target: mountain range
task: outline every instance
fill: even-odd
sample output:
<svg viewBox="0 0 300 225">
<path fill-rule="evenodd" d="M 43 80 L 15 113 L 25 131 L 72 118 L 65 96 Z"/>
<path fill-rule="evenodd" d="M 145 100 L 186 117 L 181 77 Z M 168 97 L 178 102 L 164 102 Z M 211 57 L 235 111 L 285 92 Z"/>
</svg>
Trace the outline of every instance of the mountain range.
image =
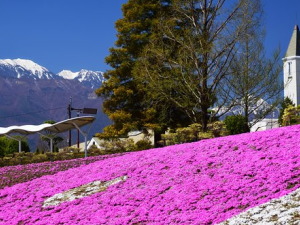
<svg viewBox="0 0 300 225">
<path fill-rule="evenodd" d="M 92 71 L 83 69 L 78 72 L 73 72 L 69 70 L 64 70 L 56 74 L 50 71 L 46 68 L 30 60 L 24 59 L 4 59 L 0 61 L 0 76 L 7 78 L 14 78 L 23 79 L 25 78 L 37 80 L 43 79 L 50 80 L 76 80 L 80 82 L 85 86 L 93 88 L 97 88 L 101 85 L 104 80 L 103 76 L 103 72 L 99 71 Z"/>
<path fill-rule="evenodd" d="M 103 76 L 103 72 L 97 71 L 81 70 L 77 72 L 73 72 L 68 70 L 64 70 L 56 74 L 50 71 L 46 68 L 28 59 L 4 59 L 0 61 L 0 127 L 16 125 L 35 124 L 40 124 L 48 120 L 53 120 L 57 122 L 63 120 L 68 119 L 68 106 L 72 100 L 71 107 L 75 109 L 72 112 L 72 117 L 85 115 L 80 113 L 80 109 L 85 108 L 97 108 L 96 120 L 92 126 L 90 132 L 90 136 L 101 131 L 103 127 L 109 124 L 109 120 L 102 111 L 102 99 L 96 96 L 95 89 L 99 88 L 104 80 Z"/>
</svg>

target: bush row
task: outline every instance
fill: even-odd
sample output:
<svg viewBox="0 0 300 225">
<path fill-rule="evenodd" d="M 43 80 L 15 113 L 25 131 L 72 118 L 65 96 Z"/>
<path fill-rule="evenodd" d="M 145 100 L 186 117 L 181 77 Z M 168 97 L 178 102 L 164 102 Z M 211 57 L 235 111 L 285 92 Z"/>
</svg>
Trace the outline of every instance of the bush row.
<svg viewBox="0 0 300 225">
<path fill-rule="evenodd" d="M 218 121 L 208 124 L 208 131 L 203 133 L 200 124 L 191 124 L 190 126 L 182 128 L 178 128 L 175 130 L 171 130 L 165 134 L 162 134 L 162 139 L 159 144 L 163 146 L 171 145 L 190 142 L 216 137 L 224 136 L 230 134 L 234 134 L 246 132 L 244 120 L 245 122 L 244 116 L 229 116 L 224 122 Z M 80 158 L 84 158 L 84 152 L 80 152 L 78 148 L 65 148 L 62 152 L 54 153 L 46 152 L 48 153 L 34 153 L 28 152 L 8 154 L 4 157 L 0 158 L 0 167 L 4 166 L 21 165 L 25 164 L 52 161 L 66 160 Z M 88 150 L 88 156 L 94 156 L 111 154 L 149 149 L 153 147 L 148 139 L 141 140 L 136 143 L 131 139 L 120 139 L 117 138 L 104 141 L 101 145 L 101 150 L 93 146 Z"/>
<path fill-rule="evenodd" d="M 0 159 L 0 167 L 7 166 L 21 165 L 33 163 L 47 162 L 73 159 L 82 158 L 85 156 L 85 153 L 80 151 L 80 149 L 71 147 L 72 148 L 65 148 L 63 151 L 50 153 L 51 152 L 41 153 L 37 152 L 35 153 L 29 152 L 25 152 L 8 154 Z M 94 146 L 88 150 L 88 156 L 94 156 L 111 154 L 141 150 L 148 149 L 153 147 L 148 140 L 142 140 L 135 143 L 130 139 L 124 140 L 114 139 L 116 140 L 105 141 L 103 144 L 103 149 L 99 149 Z"/>
</svg>

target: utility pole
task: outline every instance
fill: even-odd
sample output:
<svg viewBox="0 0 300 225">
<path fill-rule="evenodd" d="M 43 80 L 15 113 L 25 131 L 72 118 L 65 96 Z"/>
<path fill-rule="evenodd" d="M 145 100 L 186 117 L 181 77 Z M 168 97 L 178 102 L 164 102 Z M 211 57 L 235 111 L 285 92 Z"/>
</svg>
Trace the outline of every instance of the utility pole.
<svg viewBox="0 0 300 225">
<path fill-rule="evenodd" d="M 70 120 L 71 118 L 72 104 L 72 97 L 70 97 L 70 99 L 68 107 L 68 116 Z M 70 148 L 71 146 L 71 130 L 69 130 L 69 139 L 68 142 Z"/>
<path fill-rule="evenodd" d="M 81 147 L 80 146 L 79 134 L 79 130 L 77 128 L 77 148 Z M 78 109 L 77 113 L 77 117 L 79 117 L 80 112 Z"/>
<path fill-rule="evenodd" d="M 73 110 L 77 111 L 77 116 L 78 118 L 80 113 L 87 114 L 97 114 L 97 109 L 93 108 L 72 108 L 72 97 L 70 97 L 70 99 L 69 104 L 67 110 L 68 108 L 68 116 L 70 120 L 72 116 L 71 113 Z M 71 135 L 71 130 L 69 130 L 69 137 L 68 144 L 70 148 L 71 146 L 71 139 L 72 133 Z M 78 129 L 77 136 L 77 146 L 79 149 L 79 131 Z"/>
</svg>

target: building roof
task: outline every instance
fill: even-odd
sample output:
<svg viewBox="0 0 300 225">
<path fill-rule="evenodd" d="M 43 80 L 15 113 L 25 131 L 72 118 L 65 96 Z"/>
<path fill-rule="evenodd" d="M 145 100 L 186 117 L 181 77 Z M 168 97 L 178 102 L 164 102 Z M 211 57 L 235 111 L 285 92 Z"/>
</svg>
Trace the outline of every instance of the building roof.
<svg viewBox="0 0 300 225">
<path fill-rule="evenodd" d="M 290 41 L 285 57 L 298 56 L 300 56 L 300 38 L 299 29 L 298 25 L 295 25 Z"/>
</svg>

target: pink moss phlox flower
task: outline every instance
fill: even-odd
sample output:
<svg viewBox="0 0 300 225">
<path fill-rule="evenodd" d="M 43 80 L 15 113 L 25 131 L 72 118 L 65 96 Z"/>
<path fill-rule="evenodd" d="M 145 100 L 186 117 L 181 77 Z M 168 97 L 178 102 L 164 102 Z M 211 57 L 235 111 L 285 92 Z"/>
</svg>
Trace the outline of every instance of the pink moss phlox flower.
<svg viewBox="0 0 300 225">
<path fill-rule="evenodd" d="M 300 125 L 253 133 L 237 135 L 166 147 L 105 158 L 86 165 L 82 164 L 64 171 L 52 170 L 56 173 L 41 176 L 12 186 L 7 186 L 0 190 L 0 224 L 87 224 L 211 224 L 215 224 L 242 212 L 250 208 L 287 194 L 300 187 L 299 179 L 300 175 Z M 108 187 L 106 191 L 101 192 L 79 199 L 54 206 L 43 208 L 43 203 L 47 198 L 70 189 L 98 180 L 103 181 L 108 181 L 123 176 L 127 176 L 127 180 Z M 5 174 L 5 168 L 0 168 L 0 174 Z M 41 165 L 40 170 L 50 171 Z M 39 167 L 34 167 L 33 171 L 39 172 Z M 28 174 L 34 174 L 28 167 Z"/>
</svg>

